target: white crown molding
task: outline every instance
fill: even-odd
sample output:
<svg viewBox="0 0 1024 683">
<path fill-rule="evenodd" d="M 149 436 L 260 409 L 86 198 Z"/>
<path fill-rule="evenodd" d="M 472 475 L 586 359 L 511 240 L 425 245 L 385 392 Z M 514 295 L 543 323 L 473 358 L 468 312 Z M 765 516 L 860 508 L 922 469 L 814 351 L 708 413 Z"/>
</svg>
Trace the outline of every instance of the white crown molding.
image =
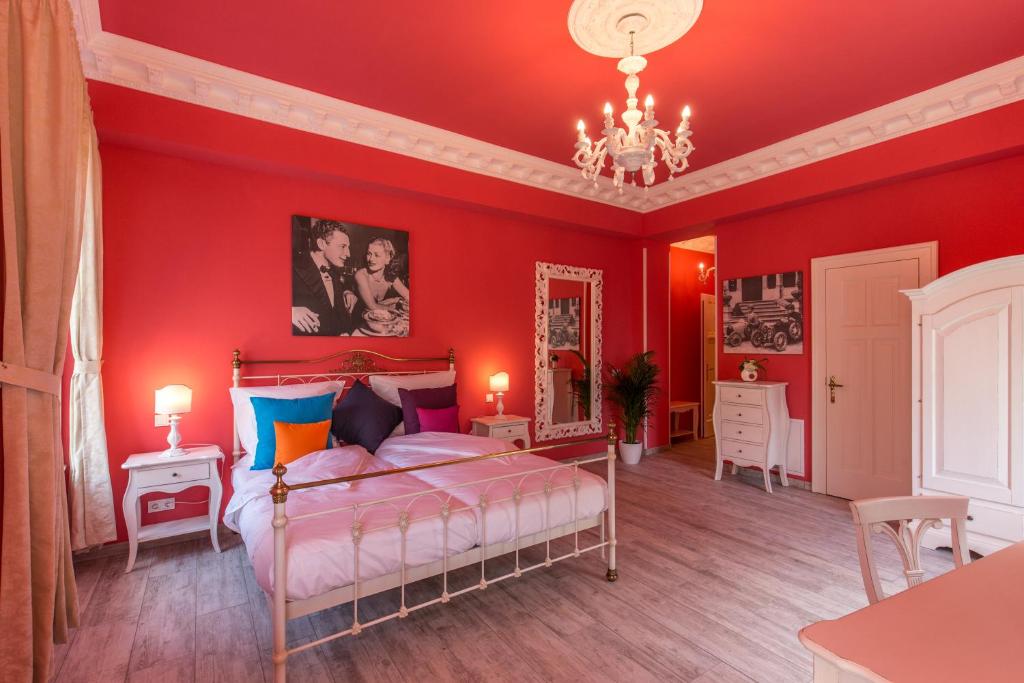
<svg viewBox="0 0 1024 683">
<path fill-rule="evenodd" d="M 276 124 L 550 191 L 633 210 L 641 210 L 645 202 L 642 190 L 630 187 L 620 194 L 609 177 L 600 177 L 597 183 L 585 180 L 578 169 L 404 118 L 234 69 L 102 30 L 98 0 L 72 0 L 84 73 L 89 78 Z"/>
<path fill-rule="evenodd" d="M 1024 99 L 1024 57 L 1019 57 L 902 99 L 801 134 L 743 155 L 692 172 L 652 187 L 647 194 L 648 204 L 643 208 L 644 213 L 727 189 L 952 121 Z"/>
<path fill-rule="evenodd" d="M 583 179 L 578 169 L 428 125 L 206 61 L 102 30 L 98 0 L 73 0 L 83 69 L 89 78 L 337 139 L 571 196 L 645 213 L 740 185 L 1024 99 L 1024 57 L 1016 58 L 939 86 L 745 154 L 642 190 L 628 186 L 620 195 L 609 177 L 600 177 L 597 186 Z"/>
</svg>

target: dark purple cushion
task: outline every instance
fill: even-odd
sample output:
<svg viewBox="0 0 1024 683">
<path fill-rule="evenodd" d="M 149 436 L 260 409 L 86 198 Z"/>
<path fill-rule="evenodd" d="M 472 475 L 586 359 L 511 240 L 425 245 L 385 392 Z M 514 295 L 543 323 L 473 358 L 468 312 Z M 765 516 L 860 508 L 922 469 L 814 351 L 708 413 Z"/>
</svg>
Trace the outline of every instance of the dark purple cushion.
<svg viewBox="0 0 1024 683">
<path fill-rule="evenodd" d="M 369 387 L 357 380 L 338 403 L 333 411 L 331 431 L 340 442 L 361 445 L 373 454 L 381 443 L 402 420 L 402 410 L 375 394 Z"/>
<path fill-rule="evenodd" d="M 410 390 L 400 388 L 398 392 L 402 408 L 402 412 L 405 429 L 405 434 L 415 434 L 421 431 L 420 422 L 416 412 L 416 408 L 435 409 L 448 408 L 457 404 L 457 386 L 454 382 L 451 386 Z"/>
</svg>

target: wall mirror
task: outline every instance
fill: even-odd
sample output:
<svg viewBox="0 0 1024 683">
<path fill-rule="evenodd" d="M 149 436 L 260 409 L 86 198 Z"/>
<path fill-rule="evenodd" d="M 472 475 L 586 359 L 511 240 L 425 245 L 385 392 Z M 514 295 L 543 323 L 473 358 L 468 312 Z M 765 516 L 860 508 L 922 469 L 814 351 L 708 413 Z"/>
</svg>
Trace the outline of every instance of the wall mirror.
<svg viewBox="0 0 1024 683">
<path fill-rule="evenodd" d="M 541 262 L 536 263 L 535 404 L 535 435 L 537 441 L 600 433 L 602 429 L 601 390 L 602 271 Z"/>
</svg>

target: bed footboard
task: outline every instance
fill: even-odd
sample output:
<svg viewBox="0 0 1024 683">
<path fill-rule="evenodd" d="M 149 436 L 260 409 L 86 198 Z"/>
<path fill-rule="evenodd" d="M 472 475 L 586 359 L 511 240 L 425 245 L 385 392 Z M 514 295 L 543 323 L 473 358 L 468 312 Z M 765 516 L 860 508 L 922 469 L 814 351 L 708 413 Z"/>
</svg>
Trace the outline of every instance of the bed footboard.
<svg viewBox="0 0 1024 683">
<path fill-rule="evenodd" d="M 272 609 L 274 679 L 276 683 L 286 682 L 288 656 L 341 637 L 359 634 L 363 629 L 438 603 L 447 603 L 453 598 L 561 561 L 598 550 L 607 560 L 607 581 L 617 580 L 615 508 L 615 426 L 611 422 L 608 436 L 564 444 L 462 458 L 312 482 L 289 484 L 283 481 L 288 469 L 278 464 L 273 471 L 276 481 L 270 491 L 274 509 L 272 522 L 274 559 Z M 409 510 L 413 499 L 434 494 L 434 491 L 404 495 L 346 507 L 353 510 L 351 535 L 354 548 L 353 584 L 303 600 L 287 601 L 288 553 L 286 543 L 289 520 L 286 509 L 289 493 L 298 490 L 365 479 L 550 450 L 596 441 L 607 442 L 606 454 L 483 480 L 462 482 L 458 486 L 482 486 L 483 490 L 475 506 L 480 512 L 482 542 L 487 540 L 487 509 L 497 503 L 513 501 L 515 518 L 515 533 L 511 540 L 479 545 L 465 552 L 448 554 L 448 525 L 452 511 L 447 501 L 440 502 L 437 516 L 443 526 L 442 558 L 435 562 L 409 568 L 406 564 L 406 540 L 410 522 Z M 387 505 L 397 512 L 395 523 L 401 542 L 401 568 L 395 573 L 362 581 L 359 570 L 360 544 L 365 532 L 360 511 L 375 505 Z M 286 646 L 286 624 L 289 619 L 347 603 L 352 603 L 352 624 L 346 629 L 291 649 Z M 599 514 L 581 517 L 579 510 L 581 481 L 579 470 L 581 465 L 606 461 L 607 467 L 605 510 Z M 365 623 L 359 620 L 359 599 L 393 588 L 400 588 L 400 606 L 398 610 Z M 522 499 L 533 495 L 544 498 L 544 529 L 520 534 L 520 514 Z M 433 576 L 442 577 L 442 590 L 435 598 L 409 605 L 406 600 L 406 585 Z M 448 572 L 477 563 L 481 566 L 479 582 L 458 590 L 449 590 Z M 571 499 L 571 519 L 566 523 L 550 523 L 552 495 L 560 491 Z M 507 554 L 514 554 L 514 570 L 499 576 L 487 577 L 486 561 Z M 521 562 L 520 550 L 544 545 L 544 560 L 524 566 Z M 552 557 L 552 540 L 572 537 L 572 550 Z M 600 541 L 580 547 L 580 532 L 600 527 Z M 505 499 L 488 499 L 499 482 L 511 492 Z M 293 521 L 333 513 L 336 509 L 294 516 Z M 543 486 L 528 491 L 525 482 L 542 476 Z M 554 485 L 554 478 L 571 472 L 568 484 Z"/>
</svg>

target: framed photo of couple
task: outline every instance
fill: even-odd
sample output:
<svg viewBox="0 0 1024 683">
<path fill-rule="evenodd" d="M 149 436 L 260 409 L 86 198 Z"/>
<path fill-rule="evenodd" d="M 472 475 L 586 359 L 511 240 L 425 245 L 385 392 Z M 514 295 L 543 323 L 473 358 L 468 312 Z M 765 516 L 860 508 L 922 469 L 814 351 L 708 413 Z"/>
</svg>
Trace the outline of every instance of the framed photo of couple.
<svg viewBox="0 0 1024 683">
<path fill-rule="evenodd" d="M 409 337 L 410 306 L 409 261 L 409 232 L 314 217 L 294 215 L 292 219 L 292 290 L 291 329 L 294 336 L 380 336 Z"/>
</svg>

